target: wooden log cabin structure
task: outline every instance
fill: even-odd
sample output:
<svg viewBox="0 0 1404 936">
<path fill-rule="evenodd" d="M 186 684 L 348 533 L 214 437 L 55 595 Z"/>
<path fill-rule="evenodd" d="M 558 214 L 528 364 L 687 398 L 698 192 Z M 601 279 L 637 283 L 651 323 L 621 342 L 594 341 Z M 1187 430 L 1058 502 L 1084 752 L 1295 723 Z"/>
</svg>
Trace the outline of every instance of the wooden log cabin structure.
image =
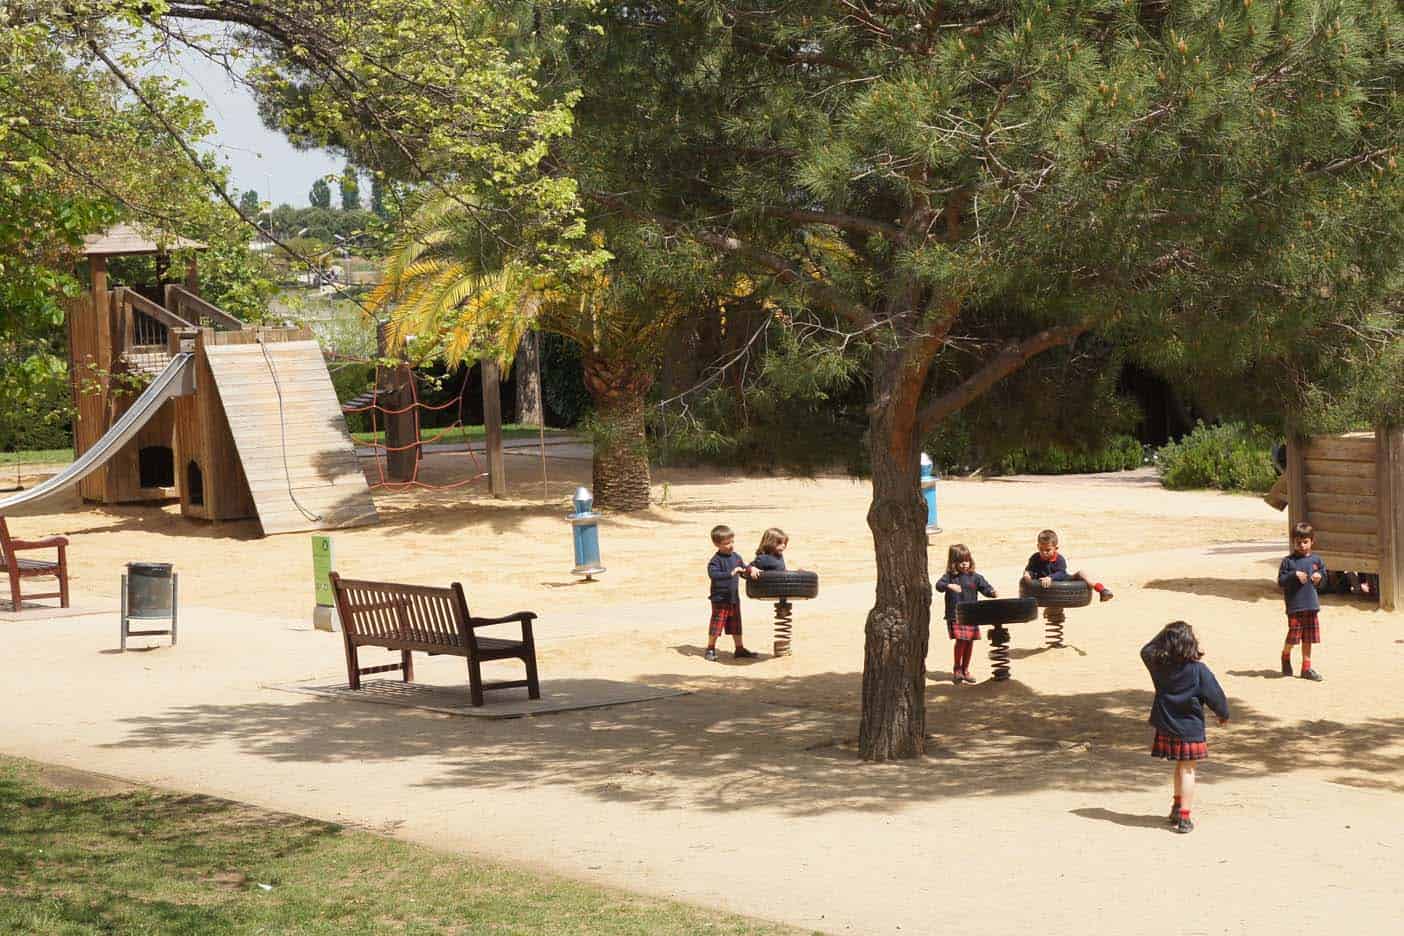
<svg viewBox="0 0 1404 936">
<path fill-rule="evenodd" d="M 376 521 L 376 514 L 319 347 L 308 329 L 297 327 L 250 327 L 200 297 L 195 254 L 203 244 L 121 225 L 84 241 L 90 288 L 67 305 L 76 465 L 90 449 L 103 449 L 96 467 L 87 467 L 77 483 L 83 499 L 105 505 L 178 499 L 182 515 L 211 522 L 256 518 L 265 534 L 352 526 Z M 113 287 L 108 278 L 111 257 L 154 255 L 157 282 Z M 141 392 L 146 383 L 172 384 L 172 369 L 181 369 L 182 388 L 158 400 Z M 173 251 L 192 256 L 179 282 L 168 276 Z"/>
<path fill-rule="evenodd" d="M 1382 610 L 1396 610 L 1404 587 L 1404 429 L 1382 427 L 1374 432 L 1357 432 L 1336 436 L 1289 437 L 1287 445 L 1286 494 L 1289 532 L 1300 520 L 1311 523 L 1316 533 L 1316 550 L 1331 570 L 1377 573 L 1379 577 L 1379 599 Z"/>
</svg>

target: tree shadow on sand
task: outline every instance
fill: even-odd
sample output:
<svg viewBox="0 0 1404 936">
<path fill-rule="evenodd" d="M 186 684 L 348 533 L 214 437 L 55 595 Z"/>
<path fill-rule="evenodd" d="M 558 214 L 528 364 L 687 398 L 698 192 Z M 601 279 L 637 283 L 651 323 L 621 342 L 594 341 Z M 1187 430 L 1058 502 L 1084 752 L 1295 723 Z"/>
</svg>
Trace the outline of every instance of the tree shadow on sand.
<svg viewBox="0 0 1404 936">
<path fill-rule="evenodd" d="M 419 786 L 515 789 L 556 784 L 602 800 L 630 802 L 658 809 L 682 807 L 722 812 L 737 808 L 738 797 L 720 795 L 725 789 L 744 789 L 747 803 L 761 802 L 799 817 L 839 810 L 889 811 L 901 805 L 971 795 L 1009 795 L 1075 787 L 1091 792 L 1140 790 L 1164 785 L 1164 766 L 1148 757 L 1150 691 L 1134 690 L 1062 694 L 1041 693 L 1015 681 L 959 687 L 935 684 L 928 687 L 931 757 L 897 764 L 867 765 L 856 757 L 857 707 L 862 676 L 855 673 L 826 673 L 769 680 L 715 676 L 646 675 L 637 681 L 693 694 L 652 702 L 507 720 L 465 718 L 322 698 L 189 706 L 121 719 L 127 735 L 109 748 L 157 750 L 232 744 L 245 755 L 285 763 L 356 763 L 394 765 L 419 760 Z M 1393 785 L 1404 769 L 1404 754 L 1395 746 L 1404 718 L 1349 724 L 1325 721 L 1290 724 L 1236 702 L 1234 725 L 1215 734 L 1214 776 L 1279 774 L 1335 764 Z"/>
</svg>

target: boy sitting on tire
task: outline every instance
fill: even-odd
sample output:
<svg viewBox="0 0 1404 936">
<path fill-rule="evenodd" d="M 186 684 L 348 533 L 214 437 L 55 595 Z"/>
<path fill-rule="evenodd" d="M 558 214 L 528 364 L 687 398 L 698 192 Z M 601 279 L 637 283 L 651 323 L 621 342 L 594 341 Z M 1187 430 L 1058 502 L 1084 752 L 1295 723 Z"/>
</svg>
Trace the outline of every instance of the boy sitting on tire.
<svg viewBox="0 0 1404 936">
<path fill-rule="evenodd" d="M 1100 597 L 1100 601 L 1110 601 L 1114 596 L 1113 592 L 1095 579 L 1090 573 L 1082 570 L 1069 574 L 1065 558 L 1059 554 L 1059 540 L 1056 532 L 1046 528 L 1037 535 L 1037 552 L 1030 557 L 1022 579 L 1027 582 L 1037 581 L 1041 588 L 1049 588 L 1052 582 L 1080 579 L 1086 582 Z"/>
</svg>

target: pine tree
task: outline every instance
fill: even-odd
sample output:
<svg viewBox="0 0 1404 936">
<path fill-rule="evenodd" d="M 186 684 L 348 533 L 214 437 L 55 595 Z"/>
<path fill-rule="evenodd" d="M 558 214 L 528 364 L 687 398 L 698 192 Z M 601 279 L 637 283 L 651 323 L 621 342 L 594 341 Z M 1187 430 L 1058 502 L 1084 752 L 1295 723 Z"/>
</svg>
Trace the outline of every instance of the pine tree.
<svg viewBox="0 0 1404 936">
<path fill-rule="evenodd" d="M 348 163 L 339 180 L 340 200 L 342 210 L 347 211 L 359 210 L 361 206 L 358 176 Z"/>
<path fill-rule="evenodd" d="M 316 208 L 329 209 L 331 205 L 331 195 L 330 188 L 326 180 L 319 177 L 313 184 L 309 193 L 309 202 L 312 207 Z"/>
</svg>

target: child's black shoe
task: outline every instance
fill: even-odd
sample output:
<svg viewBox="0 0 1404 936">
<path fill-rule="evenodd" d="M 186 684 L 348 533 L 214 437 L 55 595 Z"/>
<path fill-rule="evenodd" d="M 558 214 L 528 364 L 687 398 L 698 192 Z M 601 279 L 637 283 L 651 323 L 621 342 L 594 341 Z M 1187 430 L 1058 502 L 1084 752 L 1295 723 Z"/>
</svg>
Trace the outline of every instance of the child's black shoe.
<svg viewBox="0 0 1404 936">
<path fill-rule="evenodd" d="M 1103 602 L 1111 601 L 1114 597 L 1114 593 L 1110 589 L 1103 587 L 1099 594 L 1099 600 Z"/>
<path fill-rule="evenodd" d="M 745 659 L 756 658 L 758 654 L 745 648 L 739 648 L 734 653 L 734 657 L 738 659 Z"/>
<path fill-rule="evenodd" d="M 1281 663 L 1281 672 L 1284 677 L 1290 677 L 1294 675 L 1290 658 L 1283 657 Z"/>
<path fill-rule="evenodd" d="M 1316 682 L 1324 681 L 1321 674 L 1313 669 L 1304 669 L 1301 674 L 1301 678 Z"/>
<path fill-rule="evenodd" d="M 1180 818 L 1178 806 L 1172 805 L 1168 818 L 1169 825 L 1174 826 L 1178 825 Z"/>
<path fill-rule="evenodd" d="M 1188 817 L 1179 817 L 1176 822 L 1175 831 L 1181 834 L 1186 834 L 1194 830 L 1194 822 Z"/>
<path fill-rule="evenodd" d="M 716 650 L 710 648 L 706 650 L 704 657 L 708 661 L 717 661 L 718 658 Z"/>
</svg>

